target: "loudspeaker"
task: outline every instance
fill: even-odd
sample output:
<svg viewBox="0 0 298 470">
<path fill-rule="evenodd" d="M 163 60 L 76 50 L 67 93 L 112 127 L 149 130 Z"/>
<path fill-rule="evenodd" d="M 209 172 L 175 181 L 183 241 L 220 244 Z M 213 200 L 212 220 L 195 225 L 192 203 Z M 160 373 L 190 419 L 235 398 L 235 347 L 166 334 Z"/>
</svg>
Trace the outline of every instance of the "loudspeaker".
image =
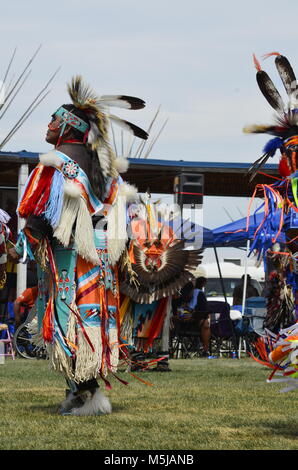
<svg viewBox="0 0 298 470">
<path fill-rule="evenodd" d="M 183 171 L 179 176 L 175 177 L 174 184 L 175 203 L 181 206 L 185 204 L 190 204 L 203 205 L 203 190 L 204 178 L 202 174 L 184 173 Z"/>
</svg>

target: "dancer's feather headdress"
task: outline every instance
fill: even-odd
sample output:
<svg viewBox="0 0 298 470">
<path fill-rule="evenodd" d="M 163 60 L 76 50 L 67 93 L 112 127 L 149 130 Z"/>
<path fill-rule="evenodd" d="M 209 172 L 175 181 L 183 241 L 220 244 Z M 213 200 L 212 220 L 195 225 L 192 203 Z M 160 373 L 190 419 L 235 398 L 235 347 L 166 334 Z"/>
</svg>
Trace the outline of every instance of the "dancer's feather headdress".
<svg viewBox="0 0 298 470">
<path fill-rule="evenodd" d="M 243 132 L 250 133 L 267 133 L 276 137 L 272 139 L 264 146 L 263 154 L 252 166 L 249 170 L 250 179 L 254 178 L 258 171 L 267 161 L 269 157 L 273 157 L 277 150 L 280 149 L 282 154 L 287 154 L 288 173 L 296 169 L 292 167 L 292 163 L 290 155 L 292 152 L 297 150 L 298 136 L 296 140 L 294 137 L 298 135 L 298 87 L 296 77 L 290 63 L 286 57 L 276 52 L 264 55 L 264 58 L 275 56 L 275 64 L 278 72 L 288 96 L 288 102 L 286 106 L 279 92 L 267 73 L 262 69 L 259 62 L 254 55 L 254 63 L 257 70 L 256 78 L 259 87 L 266 100 L 277 113 L 275 121 L 272 125 L 254 125 L 245 127 Z"/>
<path fill-rule="evenodd" d="M 86 135 L 87 142 L 91 145 L 92 149 L 97 151 L 100 163 L 104 176 L 117 176 L 117 171 L 115 163 L 116 158 L 114 152 L 109 143 L 109 137 L 108 135 L 110 122 L 119 125 L 124 129 L 131 132 L 136 136 L 142 139 L 147 139 L 148 135 L 144 130 L 133 124 L 109 113 L 109 107 L 116 107 L 135 110 L 142 109 L 145 105 L 144 101 L 135 97 L 123 95 L 107 95 L 97 96 L 91 88 L 84 83 L 81 76 L 75 76 L 68 86 L 68 91 L 73 104 L 77 108 L 83 111 L 87 117 L 89 122 L 90 128 Z M 71 120 L 73 114 L 65 110 L 64 118 L 66 123 L 72 125 Z M 74 127 L 79 128 L 81 124 L 79 119 Z M 81 131 L 85 132 L 84 127 Z"/>
</svg>

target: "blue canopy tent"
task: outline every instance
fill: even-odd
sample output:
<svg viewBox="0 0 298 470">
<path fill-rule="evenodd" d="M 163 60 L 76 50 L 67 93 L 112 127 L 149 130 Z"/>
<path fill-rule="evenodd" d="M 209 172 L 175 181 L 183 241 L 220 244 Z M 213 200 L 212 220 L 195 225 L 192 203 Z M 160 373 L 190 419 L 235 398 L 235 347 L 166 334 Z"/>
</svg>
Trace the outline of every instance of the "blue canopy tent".
<svg viewBox="0 0 298 470">
<path fill-rule="evenodd" d="M 214 239 L 214 246 L 219 247 L 233 247 L 238 248 L 246 246 L 246 262 L 248 258 L 250 246 L 250 241 L 254 239 L 255 232 L 264 219 L 264 212 L 260 212 L 252 215 L 249 217 L 248 226 L 248 230 L 246 230 L 247 226 L 247 217 L 235 221 L 212 230 Z M 272 239 L 276 232 L 276 226 L 278 226 L 279 214 L 277 213 L 272 220 L 261 229 L 259 234 L 261 237 L 265 237 L 270 240 Z M 247 261 L 245 267 L 242 306 L 242 311 L 245 310 L 247 279 Z M 286 239 L 284 232 L 281 232 L 276 240 L 280 243 L 285 243 Z M 271 223 L 275 226 L 273 227 L 269 224 Z"/>
<path fill-rule="evenodd" d="M 214 235 L 213 231 L 207 228 L 203 227 L 203 244 L 202 246 L 203 248 L 212 247 L 214 246 Z"/>
<path fill-rule="evenodd" d="M 247 240 L 252 240 L 255 232 L 258 227 L 261 223 L 264 217 L 264 212 L 249 216 L 249 226 L 248 231 L 246 231 L 247 223 L 247 218 L 245 217 L 225 225 L 212 230 L 215 245 L 218 247 L 223 247 L 227 246 L 234 247 L 245 247 L 247 244 Z M 282 231 L 277 240 L 281 243 L 285 243 L 285 235 Z"/>
<path fill-rule="evenodd" d="M 220 278 L 223 295 L 227 303 L 226 294 L 218 257 L 217 248 L 222 247 L 230 247 L 241 248 L 246 247 L 246 259 L 248 259 L 250 241 L 254 239 L 254 235 L 256 230 L 260 225 L 264 219 L 264 211 L 250 216 L 247 225 L 247 217 L 245 217 L 220 227 L 211 230 L 204 227 L 200 227 L 192 223 L 190 233 L 200 233 L 199 238 L 201 241 L 201 248 L 213 248 L 214 250 Z M 264 225 L 260 232 L 262 235 L 271 239 L 273 234 L 275 233 L 275 229 L 269 224 Z M 247 262 L 245 268 L 242 305 L 242 312 L 245 311 L 247 283 Z M 284 232 L 281 232 L 277 240 L 277 241 L 284 244 L 286 240 Z M 274 224 L 276 228 L 276 222 L 279 218 L 279 214 L 276 214 L 276 219 L 270 221 Z M 189 241 L 190 235 L 188 234 L 185 238 Z M 248 231 L 246 229 L 248 224 Z"/>
<path fill-rule="evenodd" d="M 223 280 L 219 261 L 213 231 L 205 227 L 200 226 L 188 220 L 183 220 L 182 231 L 181 226 L 179 227 L 181 236 L 186 242 L 186 247 L 188 243 L 194 249 L 198 249 L 213 248 L 214 250 L 219 273 L 222 289 L 223 294 L 226 302 L 227 302 L 227 299 Z"/>
<path fill-rule="evenodd" d="M 188 244 L 192 244 L 197 245 L 197 248 L 213 248 L 219 272 L 224 298 L 226 299 L 226 295 L 219 262 L 217 250 L 216 248 L 225 247 L 246 248 L 248 257 L 250 242 L 254 237 L 254 233 L 264 219 L 264 212 L 260 212 L 249 217 L 248 230 L 246 230 L 247 226 L 247 218 L 245 217 L 220 227 L 211 230 L 205 227 L 202 227 L 184 219 L 183 224 L 182 237 L 186 240 Z M 282 231 L 278 238 L 279 243 L 285 243 L 285 235 Z M 244 292 L 246 292 L 246 276 L 247 266 L 245 266 L 245 275 Z"/>
<path fill-rule="evenodd" d="M 213 247 L 214 243 L 213 231 L 207 228 L 195 223 L 188 219 L 183 219 L 182 222 L 178 219 L 172 219 L 169 223 L 170 226 L 177 238 L 185 240 L 186 245 L 192 245 L 194 249 Z"/>
</svg>

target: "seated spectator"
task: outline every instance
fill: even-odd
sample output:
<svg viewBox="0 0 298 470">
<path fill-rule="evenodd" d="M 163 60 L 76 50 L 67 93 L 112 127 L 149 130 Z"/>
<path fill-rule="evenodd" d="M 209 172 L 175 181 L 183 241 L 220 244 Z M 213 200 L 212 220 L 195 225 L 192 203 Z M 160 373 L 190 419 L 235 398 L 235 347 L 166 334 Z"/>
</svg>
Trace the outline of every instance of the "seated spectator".
<svg viewBox="0 0 298 470">
<path fill-rule="evenodd" d="M 204 277 L 198 277 L 196 280 L 195 288 L 193 293 L 193 297 L 190 303 L 190 307 L 194 309 L 193 314 L 193 320 L 198 324 L 200 332 L 203 349 L 203 357 L 210 357 L 210 350 L 209 352 L 211 334 L 210 323 L 210 314 L 208 310 L 208 306 L 207 299 L 204 290 L 208 280 Z"/>
<path fill-rule="evenodd" d="M 182 312 L 184 312 L 187 310 L 188 304 L 191 300 L 193 295 L 194 290 L 194 286 L 192 282 L 188 282 L 181 290 L 179 295 L 177 297 L 173 298 L 172 304 L 173 316 L 181 318 Z"/>
<path fill-rule="evenodd" d="M 28 288 L 15 300 L 14 305 L 15 327 L 15 329 L 19 327 L 20 324 L 25 320 L 22 318 L 26 312 L 28 313 L 34 305 L 37 297 L 38 292 L 38 288 L 39 287 L 35 286 L 34 287 Z"/>
<path fill-rule="evenodd" d="M 245 275 L 243 275 L 241 279 L 241 282 L 234 288 L 233 295 L 233 305 L 242 305 L 243 299 L 243 294 Z M 257 289 L 253 286 L 250 275 L 247 275 L 246 297 L 246 299 L 252 297 L 258 297 L 259 295 Z"/>
<path fill-rule="evenodd" d="M 211 332 L 210 325 L 210 314 L 208 310 L 208 304 L 204 291 L 207 281 L 206 277 L 200 276 L 195 280 L 195 287 L 191 281 L 182 288 L 180 298 L 173 301 L 173 314 L 178 319 L 187 321 L 188 326 L 197 326 L 200 334 L 203 348 L 203 357 L 211 357 L 209 352 Z"/>
</svg>

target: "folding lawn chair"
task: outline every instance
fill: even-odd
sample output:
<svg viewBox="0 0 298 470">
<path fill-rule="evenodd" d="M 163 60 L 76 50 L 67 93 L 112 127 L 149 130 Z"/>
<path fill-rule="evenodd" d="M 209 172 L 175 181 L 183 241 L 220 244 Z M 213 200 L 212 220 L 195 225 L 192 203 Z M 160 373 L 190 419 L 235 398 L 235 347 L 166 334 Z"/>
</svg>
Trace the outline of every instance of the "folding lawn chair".
<svg viewBox="0 0 298 470">
<path fill-rule="evenodd" d="M 230 357 L 234 357 L 237 350 L 237 341 L 233 323 L 230 317 L 230 307 L 228 303 L 220 301 L 208 301 L 208 310 L 211 315 L 211 353 L 220 356 L 218 357 L 226 356 Z"/>
<path fill-rule="evenodd" d="M 240 340 L 238 353 L 240 357 L 242 351 L 246 354 L 250 352 L 255 352 L 254 344 L 259 336 L 265 336 L 265 332 L 264 323 L 267 315 L 266 300 L 264 297 L 251 297 L 246 300 L 245 310 L 241 320 L 238 323 L 235 328 L 236 333 Z"/>
<path fill-rule="evenodd" d="M 173 318 L 173 328 L 171 336 L 171 358 L 191 358 L 200 355 L 200 334 L 199 327 L 194 321 L 190 320 L 182 320 L 178 318 Z"/>
</svg>

